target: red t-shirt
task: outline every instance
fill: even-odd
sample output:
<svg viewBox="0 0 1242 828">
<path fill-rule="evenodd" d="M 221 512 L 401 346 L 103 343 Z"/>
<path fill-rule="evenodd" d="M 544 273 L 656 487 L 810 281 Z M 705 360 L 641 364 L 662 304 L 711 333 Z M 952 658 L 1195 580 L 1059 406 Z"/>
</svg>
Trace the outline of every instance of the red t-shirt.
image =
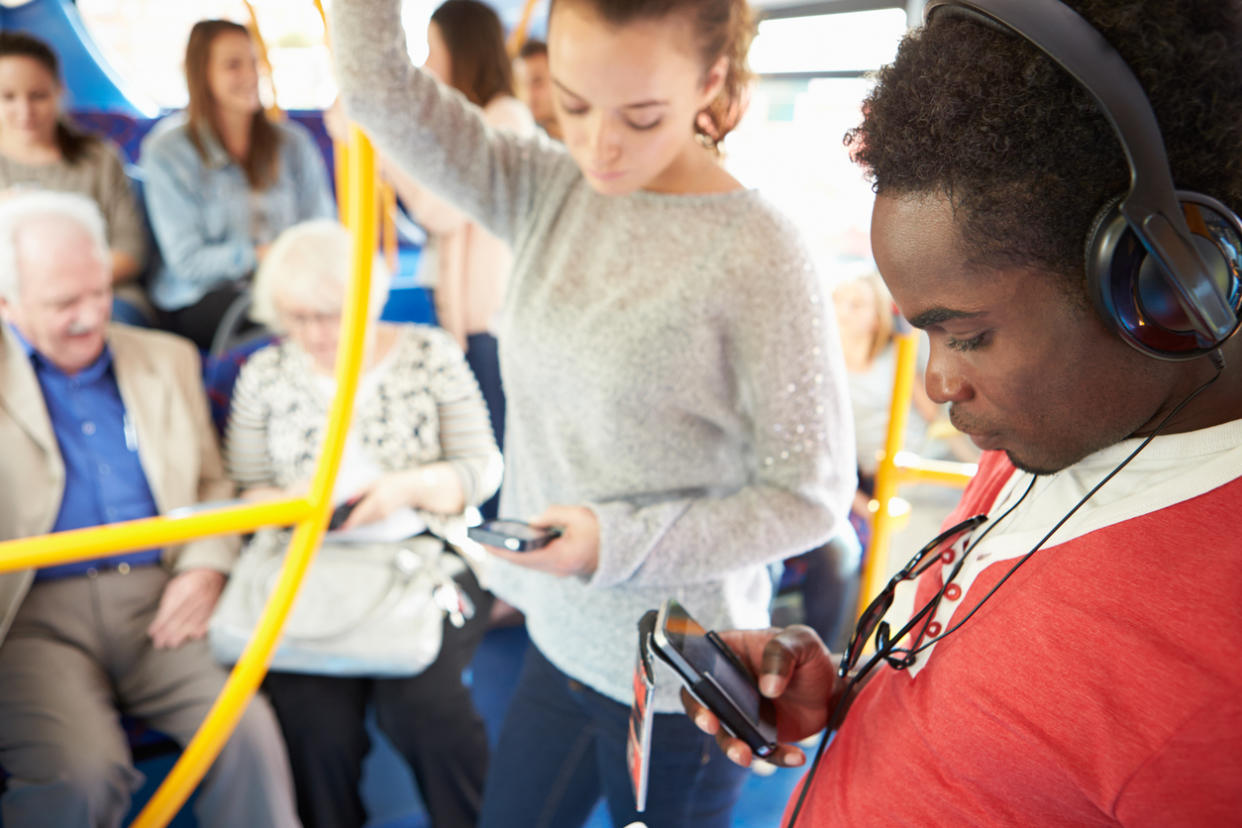
<svg viewBox="0 0 1242 828">
<path fill-rule="evenodd" d="M 1125 825 L 1130 826 L 1242 826 L 1242 480 L 1237 478 L 1205 494 L 1037 551 L 966 624 L 938 644 L 916 676 L 883 665 L 857 699 L 816 774 L 797 826 Z M 1014 470 L 1002 453 L 990 452 L 947 524 L 990 508 Z M 1017 562 L 1011 558 L 984 568 L 958 604 L 954 624 Z M 919 583 L 916 608 L 934 595 L 942 576 L 938 564 Z"/>
</svg>

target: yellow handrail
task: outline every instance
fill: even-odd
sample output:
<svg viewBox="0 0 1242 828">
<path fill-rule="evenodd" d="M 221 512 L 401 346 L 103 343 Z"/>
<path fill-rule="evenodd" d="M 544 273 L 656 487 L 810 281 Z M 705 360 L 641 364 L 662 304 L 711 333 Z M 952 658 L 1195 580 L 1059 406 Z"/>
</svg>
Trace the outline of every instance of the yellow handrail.
<svg viewBox="0 0 1242 828">
<path fill-rule="evenodd" d="M 511 33 L 506 45 L 506 50 L 511 58 L 516 58 L 526 40 L 530 22 L 535 8 L 541 0 L 526 0 L 520 20 Z"/>
<path fill-rule="evenodd" d="M 262 527 L 291 525 L 311 517 L 312 506 L 308 500 L 297 498 L 216 509 L 180 516 L 164 516 L 63 532 L 0 543 L 0 572 L 47 567 L 67 562 L 105 556 L 123 550 L 151 548 L 182 543 L 203 536 L 249 532 Z"/>
<path fill-rule="evenodd" d="M 284 121 L 285 114 L 277 102 L 277 92 L 274 78 L 274 74 L 264 39 L 259 26 L 257 14 L 250 0 L 243 0 L 249 19 L 246 27 L 249 31 L 255 44 L 260 66 L 267 78 L 272 92 L 272 102 L 265 110 L 269 118 L 278 121 Z"/>
<path fill-rule="evenodd" d="M 391 274 L 396 274 L 398 263 L 398 242 L 396 226 L 397 196 L 394 187 L 388 182 L 380 178 L 379 189 L 382 222 L 381 226 L 380 241 L 386 267 Z"/>
<path fill-rule="evenodd" d="M 916 373 L 918 337 L 914 330 L 896 334 L 896 362 L 888 425 L 883 453 L 877 468 L 872 506 L 872 533 L 864 564 L 859 595 L 858 615 L 862 612 L 883 587 L 886 579 L 891 538 L 897 516 L 893 511 L 900 485 L 918 482 L 964 487 L 973 476 L 976 468 L 974 464 L 927 460 L 902 450 L 911 404 Z"/>
<path fill-rule="evenodd" d="M 306 571 L 321 540 L 331 502 L 330 498 L 342 455 L 356 391 L 368 319 L 370 268 L 373 256 L 376 221 L 374 182 L 374 153 L 360 129 L 351 124 L 350 179 L 354 211 L 350 217 L 353 230 L 352 277 L 342 318 L 341 350 L 336 370 L 337 392 L 334 397 L 325 440 L 307 500 L 310 507 L 308 516 L 296 526 L 277 585 L 263 612 L 255 632 L 208 715 L 172 770 L 133 824 L 133 828 L 159 828 L 169 822 L 217 756 L 263 678 L 282 627 Z"/>
<path fill-rule="evenodd" d="M 336 371 L 337 391 L 332 404 L 325 441 L 306 502 L 309 507 L 306 518 L 297 525 L 277 584 L 263 612 L 255 632 L 204 722 L 156 793 L 132 825 L 136 828 L 157 828 L 169 822 L 217 756 L 263 678 L 282 627 L 304 575 L 321 540 L 352 411 L 367 324 L 370 271 L 375 226 L 374 155 L 362 131 L 351 125 L 352 161 L 351 182 L 358 191 L 352 201 L 357 207 L 351 223 L 355 230 L 352 258 L 353 274 L 342 318 L 341 350 Z"/>
</svg>

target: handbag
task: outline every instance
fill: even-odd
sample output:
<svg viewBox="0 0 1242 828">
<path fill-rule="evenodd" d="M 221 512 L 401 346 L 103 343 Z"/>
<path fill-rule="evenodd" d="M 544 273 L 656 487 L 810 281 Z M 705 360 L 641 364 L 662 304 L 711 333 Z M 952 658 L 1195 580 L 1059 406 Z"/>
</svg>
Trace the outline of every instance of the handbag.
<svg viewBox="0 0 1242 828">
<path fill-rule="evenodd" d="M 442 641 L 444 617 L 459 628 L 473 613 L 473 605 L 452 577 L 467 568 L 461 558 L 451 553 L 442 540 L 429 534 L 394 543 L 323 543 L 305 575 L 270 664 L 272 671 L 329 675 L 391 677 L 417 675 L 437 658 Z M 238 559 L 209 623 L 208 636 L 213 655 L 224 664 L 236 663 L 248 643 L 280 574 L 289 537 L 288 531 L 258 533 Z"/>
</svg>

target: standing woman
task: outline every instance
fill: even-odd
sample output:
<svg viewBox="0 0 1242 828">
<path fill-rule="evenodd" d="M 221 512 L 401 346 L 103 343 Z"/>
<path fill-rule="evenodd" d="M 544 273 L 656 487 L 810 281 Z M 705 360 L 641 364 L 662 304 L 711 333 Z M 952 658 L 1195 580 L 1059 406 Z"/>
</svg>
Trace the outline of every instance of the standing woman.
<svg viewBox="0 0 1242 828">
<path fill-rule="evenodd" d="M 186 110 L 164 119 L 143 142 L 141 157 L 150 216 L 164 264 L 150 288 L 154 303 L 167 313 L 170 327 L 206 351 L 225 312 L 244 289 L 271 242 L 284 229 L 308 219 L 336 216 L 322 157 L 307 130 L 292 122 L 273 123 L 264 113 L 259 96 L 257 58 L 247 28 L 226 20 L 205 20 L 194 24 L 187 44 L 185 66 L 189 102 Z"/>
<path fill-rule="evenodd" d="M 417 221 L 428 231 L 429 239 L 423 251 L 422 270 L 433 287 L 438 323 L 457 340 L 484 393 L 497 442 L 503 448 L 505 406 L 493 325 L 503 297 L 512 260 L 507 245 L 445 201 L 429 193 L 399 167 L 389 163 L 384 171 Z M 456 89 L 481 111 L 486 124 L 522 135 L 532 135 L 536 127 L 528 109 L 514 96 L 511 65 L 506 51 L 502 26 L 494 10 L 477 0 L 448 0 L 433 12 L 428 29 L 428 55 L 424 68 L 442 82 Z M 484 518 L 496 517 L 498 496 L 481 507 Z"/>
<path fill-rule="evenodd" d="M 23 32 L 0 31 L 0 189 L 31 188 L 80 193 L 94 200 L 105 218 L 114 292 L 113 319 L 142 325 L 147 322 L 141 309 L 146 303 L 142 290 L 135 282 L 146 260 L 147 247 L 145 227 L 118 152 L 106 142 L 77 130 L 64 116 L 61 105 L 64 90 L 56 55 L 46 43 Z"/>
<path fill-rule="evenodd" d="M 500 358 L 508 407 L 502 513 L 564 529 L 557 542 L 521 555 L 496 550 L 490 588 L 525 612 L 532 641 L 489 771 L 481 825 L 579 826 L 602 793 L 618 826 L 636 818 L 626 770 L 625 743 L 638 618 L 670 596 L 679 599 L 706 627 L 766 627 L 772 583 L 765 564 L 817 546 L 842 528 L 854 487 L 854 455 L 843 369 L 830 305 L 792 224 L 724 171 L 715 148 L 739 117 L 752 24 L 743 0 L 555 0 L 550 11 L 549 53 L 564 146 L 494 130 L 459 96 L 408 62 L 396 0 L 338 0 L 332 5 L 335 52 L 346 111 L 366 128 L 387 157 L 512 246 L 515 264 L 500 318 Z M 656 715 L 647 826 L 726 826 L 744 778 L 685 717 Z M 653 708 L 660 714 L 679 712 L 678 681 L 662 667 Z"/>
</svg>

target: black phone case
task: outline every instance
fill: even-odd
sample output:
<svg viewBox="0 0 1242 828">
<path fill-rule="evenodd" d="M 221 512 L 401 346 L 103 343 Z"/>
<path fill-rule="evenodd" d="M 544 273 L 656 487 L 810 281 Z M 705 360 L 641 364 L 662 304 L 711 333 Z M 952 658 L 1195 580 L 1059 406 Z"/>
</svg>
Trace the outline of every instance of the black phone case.
<svg viewBox="0 0 1242 828">
<path fill-rule="evenodd" d="M 360 498 L 354 498 L 343 503 L 336 507 L 331 514 L 327 527 L 327 531 L 335 531 L 347 520 L 349 516 L 360 501 Z"/>
<path fill-rule="evenodd" d="M 490 530 L 482 526 L 468 527 L 467 534 L 470 539 L 482 544 L 518 552 L 532 551 L 546 546 L 559 536 L 560 532 L 554 529 L 549 530 L 543 535 L 537 538 L 529 539 L 518 538 L 511 535 Z"/>
<path fill-rule="evenodd" d="M 755 728 L 748 719 L 737 707 L 730 696 L 714 681 L 710 674 L 689 676 L 657 646 L 652 637 L 653 650 L 682 677 L 689 690 L 700 702 L 714 713 L 728 732 L 748 745 L 755 756 L 764 757 L 771 755 L 777 746 L 774 728 L 770 738 Z M 748 675 L 735 655 L 710 631 L 706 637 L 728 660 Z"/>
</svg>

